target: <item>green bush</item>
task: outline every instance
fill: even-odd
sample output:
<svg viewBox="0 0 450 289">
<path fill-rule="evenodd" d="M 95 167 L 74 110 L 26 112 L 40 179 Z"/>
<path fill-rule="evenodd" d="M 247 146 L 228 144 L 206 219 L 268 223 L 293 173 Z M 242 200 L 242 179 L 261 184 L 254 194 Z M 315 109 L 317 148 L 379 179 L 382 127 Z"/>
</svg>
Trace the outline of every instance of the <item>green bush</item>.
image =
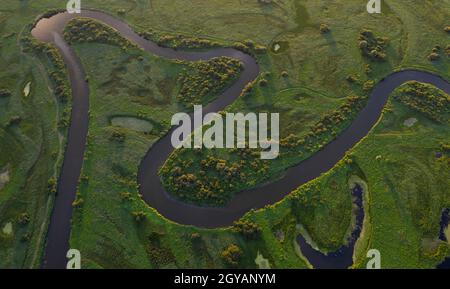
<svg viewBox="0 0 450 289">
<path fill-rule="evenodd" d="M 152 41 L 156 43 L 160 46 L 165 47 L 177 49 L 204 49 L 208 48 L 219 47 L 220 43 L 206 39 L 195 37 L 190 37 L 179 34 L 177 35 L 162 34 L 149 29 L 148 31 L 140 32 L 140 36 L 148 40 Z"/>
<path fill-rule="evenodd" d="M 320 32 L 323 34 L 328 33 L 330 30 L 329 26 L 326 24 L 320 24 Z"/>
<path fill-rule="evenodd" d="M 0 98 L 4 98 L 9 97 L 13 94 L 10 93 L 12 92 L 6 89 L 0 89 Z"/>
<path fill-rule="evenodd" d="M 146 215 L 144 211 L 135 211 L 131 213 L 133 214 L 132 215 L 136 222 L 141 222 L 145 220 L 147 216 Z"/>
<path fill-rule="evenodd" d="M 24 225 L 28 224 L 30 222 L 31 218 L 29 214 L 25 212 L 23 213 L 21 213 L 18 217 L 18 223 L 23 226 Z"/>
</svg>

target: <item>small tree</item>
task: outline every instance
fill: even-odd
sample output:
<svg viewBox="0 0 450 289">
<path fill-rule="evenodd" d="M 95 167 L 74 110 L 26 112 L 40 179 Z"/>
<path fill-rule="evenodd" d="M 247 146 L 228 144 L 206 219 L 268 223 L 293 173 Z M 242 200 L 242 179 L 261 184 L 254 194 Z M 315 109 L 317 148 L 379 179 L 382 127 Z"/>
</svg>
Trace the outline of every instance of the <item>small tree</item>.
<svg viewBox="0 0 450 289">
<path fill-rule="evenodd" d="M 146 219 L 146 215 L 145 212 L 141 211 L 134 211 L 136 212 L 132 212 L 132 214 L 136 222 L 141 222 L 145 220 Z"/>
<path fill-rule="evenodd" d="M 330 29 L 328 25 L 323 23 L 323 24 L 320 25 L 320 32 L 323 34 L 327 33 L 331 30 Z"/>
<path fill-rule="evenodd" d="M 348 75 L 346 78 L 346 79 L 349 83 L 353 83 L 357 81 L 357 78 L 356 77 L 352 75 Z"/>
<path fill-rule="evenodd" d="M 115 130 L 117 131 L 113 131 L 110 137 L 110 140 L 120 142 L 120 143 L 124 142 L 125 138 L 125 133 Z"/>
<path fill-rule="evenodd" d="M 8 122 L 8 124 L 6 125 L 11 126 L 16 125 L 20 124 L 20 123 L 22 120 L 23 119 L 19 116 L 12 116 Z"/>
<path fill-rule="evenodd" d="M 223 252 L 222 250 L 221 256 L 223 260 L 224 260 L 226 264 L 232 267 L 236 267 L 238 266 L 240 261 L 243 254 L 241 250 L 237 245 L 234 244 L 230 244 Z"/>
<path fill-rule="evenodd" d="M 123 201 L 127 201 L 131 199 L 131 193 L 127 192 L 123 192 L 119 194 L 121 195 L 120 196 Z"/>
<path fill-rule="evenodd" d="M 21 213 L 18 218 L 18 221 L 20 225 L 25 225 L 29 223 L 31 218 L 30 219 L 30 215 L 28 213 L 24 212 L 25 213 Z"/>
<path fill-rule="evenodd" d="M 53 194 L 55 194 L 57 191 L 57 181 L 55 177 L 53 177 L 48 180 L 47 188 L 48 186 L 48 191 Z"/>
<path fill-rule="evenodd" d="M 201 238 L 201 235 L 198 233 L 192 233 L 190 236 L 190 238 L 193 243 L 197 243 L 200 242 Z"/>
<path fill-rule="evenodd" d="M 76 194 L 76 198 L 72 204 L 72 205 L 74 208 L 78 208 L 82 207 L 82 206 L 84 203 L 84 199 L 82 198 L 80 193 L 79 192 Z"/>
</svg>

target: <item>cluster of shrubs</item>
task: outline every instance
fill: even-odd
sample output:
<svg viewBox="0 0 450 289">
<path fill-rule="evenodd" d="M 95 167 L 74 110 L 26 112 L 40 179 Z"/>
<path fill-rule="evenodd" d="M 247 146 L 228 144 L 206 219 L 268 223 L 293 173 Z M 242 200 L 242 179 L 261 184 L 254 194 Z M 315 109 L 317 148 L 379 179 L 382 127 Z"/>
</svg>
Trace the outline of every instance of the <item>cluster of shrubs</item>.
<svg viewBox="0 0 450 289">
<path fill-rule="evenodd" d="M 251 55 L 263 54 L 267 53 L 267 47 L 265 46 L 254 43 L 252 40 L 246 40 L 243 42 L 235 42 L 233 46 L 236 49 L 244 52 Z"/>
<path fill-rule="evenodd" d="M 184 35 L 178 34 L 179 35 L 162 34 L 152 30 L 147 30 L 149 31 L 139 32 L 140 36 L 147 40 L 152 41 L 158 44 L 159 46 L 164 47 L 176 49 L 204 49 L 218 47 L 222 46 L 222 44 L 216 41 L 209 40 L 196 37 L 189 37 Z M 267 52 L 267 47 L 265 46 L 254 43 L 252 40 L 246 40 L 242 42 L 235 42 L 233 45 L 234 48 L 244 52 L 252 55 L 259 54 L 263 54 Z"/>
<path fill-rule="evenodd" d="M 240 187 L 254 180 L 254 175 L 265 175 L 268 170 L 268 164 L 259 158 L 259 154 L 256 150 L 248 149 L 230 149 L 226 151 L 232 155 L 236 156 L 236 160 L 226 160 L 215 156 L 216 149 L 207 151 L 199 150 L 194 151 L 181 149 L 169 158 L 166 165 L 161 169 L 160 174 L 164 184 L 174 196 L 182 200 L 192 203 L 207 205 L 220 206 L 225 204 L 231 198 L 232 193 L 240 189 Z M 204 159 L 194 165 L 190 153 L 204 155 Z"/>
<path fill-rule="evenodd" d="M 23 37 L 21 41 L 24 52 L 31 53 L 35 53 L 40 56 L 44 57 L 50 61 L 51 67 L 49 73 L 49 77 L 54 87 L 55 94 L 63 105 L 70 100 L 71 92 L 69 83 L 66 74 L 66 68 L 63 60 L 57 49 L 53 46 L 47 43 L 43 43 L 29 37 Z"/>
<path fill-rule="evenodd" d="M 368 30 L 365 30 L 360 33 L 358 40 L 359 40 L 359 47 L 363 55 L 368 58 L 375 61 L 383 61 L 387 58 L 386 52 L 386 48 L 388 45 L 388 39 L 384 37 L 376 37 L 372 31 Z"/>
<path fill-rule="evenodd" d="M 75 208 L 81 208 L 83 205 L 84 204 L 84 200 L 79 192 L 77 192 L 76 197 L 76 198 L 72 204 L 72 207 Z"/>
<path fill-rule="evenodd" d="M 250 95 L 253 91 L 256 81 L 255 79 L 254 81 L 250 82 L 245 86 L 240 95 L 240 97 L 242 97 L 244 98 Z"/>
<path fill-rule="evenodd" d="M 363 83 L 363 91 L 368 92 L 372 91 L 375 85 L 375 82 L 372 80 L 368 80 Z"/>
<path fill-rule="evenodd" d="M 436 45 L 432 50 L 430 54 L 427 57 L 429 61 L 436 61 L 440 59 L 441 57 L 441 55 L 440 54 L 442 49 L 441 48 L 439 45 Z M 449 58 L 450 56 L 450 45 L 447 45 L 446 49 L 445 47 L 445 53 Z"/>
<path fill-rule="evenodd" d="M 290 152 L 306 151 L 313 152 L 320 148 L 321 145 L 327 143 L 340 133 L 339 132 L 347 126 L 361 109 L 365 103 L 366 97 L 356 96 L 349 96 L 341 107 L 325 115 L 312 127 L 310 132 L 306 134 L 302 139 L 294 135 L 290 135 L 287 137 L 280 140 L 280 147 L 292 151 Z"/>
<path fill-rule="evenodd" d="M 19 125 L 22 121 L 22 117 L 17 115 L 13 116 L 12 116 L 9 120 L 6 126 L 8 127 L 16 125 Z"/>
<path fill-rule="evenodd" d="M 136 46 L 131 42 L 122 36 L 116 31 L 112 28 L 92 19 L 82 18 L 77 18 L 70 21 L 66 27 L 64 33 L 64 37 L 66 41 L 70 44 L 81 43 L 89 43 L 94 42 L 108 44 L 118 46 L 125 50 L 129 49 Z"/>
<path fill-rule="evenodd" d="M 249 239 L 255 239 L 260 235 L 261 229 L 258 224 L 248 220 L 242 220 L 236 221 L 234 224 L 232 229 L 233 231 L 242 235 L 246 238 Z"/>
<path fill-rule="evenodd" d="M 132 196 L 130 192 L 121 192 L 120 195 L 121 200 L 124 201 L 130 201 L 132 198 Z"/>
<path fill-rule="evenodd" d="M 211 100 L 211 97 L 219 93 L 228 85 L 238 77 L 243 67 L 240 61 L 227 57 L 219 57 L 206 61 L 188 63 L 189 69 L 184 69 L 180 74 L 178 81 L 180 88 L 177 98 L 178 101 L 187 107 L 190 107 L 195 104 L 203 104 Z"/>
<path fill-rule="evenodd" d="M 178 49 L 204 49 L 208 48 L 219 47 L 220 43 L 206 39 L 202 39 L 197 37 L 188 37 L 180 34 L 176 35 L 172 35 L 166 34 L 162 35 L 152 30 L 140 32 L 140 36 L 150 41 L 156 42 L 159 46 L 164 47 Z"/>
<path fill-rule="evenodd" d="M 444 123 L 448 123 L 450 114 L 450 96 L 431 85 L 414 81 L 410 81 L 401 86 L 394 94 L 394 98 L 414 110 L 421 112 L 429 118 L 437 122 Z"/>
<path fill-rule="evenodd" d="M 145 248 L 151 262 L 154 267 L 159 268 L 164 267 L 172 263 L 176 261 L 174 256 L 171 250 L 163 245 L 162 239 L 165 237 L 165 233 L 160 231 L 152 231 L 149 235 L 145 244 L 146 248 Z"/>
<path fill-rule="evenodd" d="M 67 107 L 65 107 L 60 116 L 58 122 L 58 128 L 62 129 L 66 128 L 70 125 L 71 113 L 71 107 L 69 106 Z"/>
</svg>

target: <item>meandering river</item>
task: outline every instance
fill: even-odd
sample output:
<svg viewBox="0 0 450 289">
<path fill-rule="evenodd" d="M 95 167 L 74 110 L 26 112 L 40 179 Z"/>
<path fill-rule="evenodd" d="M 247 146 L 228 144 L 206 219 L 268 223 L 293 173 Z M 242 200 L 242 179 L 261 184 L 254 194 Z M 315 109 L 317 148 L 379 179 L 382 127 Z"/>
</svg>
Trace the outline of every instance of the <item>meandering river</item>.
<svg viewBox="0 0 450 289">
<path fill-rule="evenodd" d="M 407 70 L 393 73 L 377 84 L 372 93 L 365 108 L 361 110 L 353 123 L 334 140 L 308 159 L 295 166 L 288 169 L 280 179 L 239 193 L 224 207 L 218 208 L 193 206 L 176 200 L 165 191 L 157 172 L 173 150 L 170 140 L 172 130 L 151 147 L 139 166 L 138 179 L 141 195 L 144 201 L 168 219 L 178 223 L 206 228 L 224 227 L 230 225 L 251 209 L 257 209 L 279 201 L 296 188 L 328 171 L 340 160 L 344 157 L 346 152 L 358 143 L 376 124 L 391 92 L 406 81 L 415 80 L 435 85 L 450 94 L 450 84 L 440 77 L 430 73 L 413 70 Z M 189 52 L 163 48 L 152 42 L 142 38 L 121 20 L 102 12 L 89 10 L 85 10 L 80 14 L 59 13 L 47 19 L 40 19 L 32 31 L 32 35 L 39 40 L 52 43 L 59 49 L 67 67 L 73 95 L 71 124 L 69 128 L 68 141 L 61 173 L 58 183 L 58 191 L 48 231 L 43 268 L 64 268 L 66 263 L 66 253 L 69 248 L 72 208 L 72 203 L 75 198 L 77 185 L 82 167 L 88 129 L 89 89 L 81 62 L 73 50 L 63 39 L 63 29 L 70 20 L 76 17 L 86 17 L 98 20 L 114 28 L 124 37 L 135 43 L 146 51 L 165 58 L 189 61 L 207 60 L 215 57 L 226 56 L 240 60 L 245 67 L 237 81 L 223 92 L 218 98 L 202 109 L 204 114 L 222 110 L 236 99 L 246 84 L 254 80 L 259 75 L 259 67 L 256 60 L 251 56 L 232 48 L 221 48 L 198 52 Z"/>
</svg>

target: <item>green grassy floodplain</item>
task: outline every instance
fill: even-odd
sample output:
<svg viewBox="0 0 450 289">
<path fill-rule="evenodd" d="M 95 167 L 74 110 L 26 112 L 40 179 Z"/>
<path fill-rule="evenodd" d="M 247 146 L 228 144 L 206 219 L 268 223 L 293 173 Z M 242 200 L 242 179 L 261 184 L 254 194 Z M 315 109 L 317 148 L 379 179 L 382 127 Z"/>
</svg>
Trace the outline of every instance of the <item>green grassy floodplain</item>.
<svg viewBox="0 0 450 289">
<path fill-rule="evenodd" d="M 308 264 L 297 255 L 293 242 L 297 232 L 296 224 L 304 226 L 321 250 L 330 251 L 340 247 L 351 228 L 352 221 L 349 179 L 356 175 L 367 183 L 366 210 L 369 219 L 355 253 L 356 267 L 364 267 L 367 248 L 376 248 L 381 251 L 383 268 L 432 268 L 448 253 L 448 246 L 436 240 L 441 209 L 449 205 L 448 156 L 436 160 L 441 143 L 449 140 L 448 123 L 440 125 L 392 100 L 377 127 L 352 151 L 350 156 L 327 174 L 304 186 L 280 203 L 245 216 L 262 227 L 259 239 L 249 240 L 229 229 L 204 230 L 172 223 L 144 204 L 137 194 L 135 175 L 139 161 L 151 145 L 167 129 L 171 115 L 180 108 L 174 98 L 177 86 L 174 80 L 181 66 L 139 51 L 125 52 L 114 46 L 99 44 L 75 45 L 89 76 L 91 95 L 91 118 L 88 147 L 79 190 L 79 204 L 74 213 L 71 246 L 82 251 L 83 268 L 169 268 L 220 268 L 226 266 L 219 255 L 229 244 L 237 244 L 244 253 L 239 267 L 254 268 L 258 252 L 268 260 L 272 268 L 307 268 Z M 348 95 L 365 95 L 361 85 L 369 79 L 377 81 L 394 70 L 405 68 L 425 69 L 450 79 L 449 60 L 444 54 L 438 62 L 429 62 L 426 57 L 436 45 L 447 47 L 450 38 L 443 30 L 449 17 L 449 1 L 384 1 L 384 14 L 369 16 L 360 1 L 277 1 L 267 6 L 254 1 L 109 1 L 93 0 L 87 5 L 115 14 L 122 8 L 126 12 L 121 17 L 137 30 L 151 29 L 168 34 L 180 34 L 210 39 L 228 45 L 248 39 L 271 48 L 277 42 L 283 48 L 257 57 L 269 84 L 232 105 L 232 109 L 281 112 L 285 117 L 282 135 L 306 135 L 321 116 L 339 107 Z M 0 192 L 0 227 L 13 222 L 13 236 L 0 233 L 0 268 L 38 267 L 52 197 L 47 192 L 47 180 L 57 174 L 58 154 L 61 147 L 56 127 L 58 107 L 45 79 L 41 62 L 29 55 L 22 56 L 16 42 L 23 27 L 47 10 L 64 8 L 59 1 L 34 2 L 6 0 L 0 13 L 1 64 L 10 69 L 1 71 L 0 87 L 13 91 L 11 98 L 0 98 L 0 172 L 7 168 L 11 179 Z M 358 34 L 366 27 L 377 35 L 389 38 L 388 62 L 371 64 L 371 74 L 366 74 L 364 66 L 370 62 L 362 57 L 357 44 Z M 148 134 L 111 126 L 109 118 L 120 115 L 138 117 L 151 121 L 155 128 Z M 113 131 L 125 133 L 125 142 L 117 143 L 109 139 Z M 25 211 L 30 215 L 30 223 L 21 227 L 16 219 Z M 22 117 L 21 124 L 6 128 L 5 124 L 16 114 Z M 27 81 L 33 81 L 29 98 L 21 96 Z M 146 219 L 140 223 L 134 220 L 132 212 L 145 212 Z M 407 118 L 415 118 L 419 121 L 409 129 L 402 124 Z M 324 35 L 319 32 L 320 23 L 327 23 L 332 31 Z M 144 82 L 146 94 L 138 98 L 136 92 Z M 355 75 L 359 80 L 352 84 L 345 80 L 348 75 Z M 137 61 L 135 56 L 143 56 L 148 68 Z M 116 85 L 105 83 L 105 78 L 117 81 Z M 30 234 L 30 241 L 21 241 L 24 234 Z M 162 82 L 169 92 L 157 87 Z M 289 164 L 281 163 L 279 171 Z M 285 70 L 289 77 L 280 77 Z M 36 129 L 37 122 L 43 130 Z"/>
</svg>

